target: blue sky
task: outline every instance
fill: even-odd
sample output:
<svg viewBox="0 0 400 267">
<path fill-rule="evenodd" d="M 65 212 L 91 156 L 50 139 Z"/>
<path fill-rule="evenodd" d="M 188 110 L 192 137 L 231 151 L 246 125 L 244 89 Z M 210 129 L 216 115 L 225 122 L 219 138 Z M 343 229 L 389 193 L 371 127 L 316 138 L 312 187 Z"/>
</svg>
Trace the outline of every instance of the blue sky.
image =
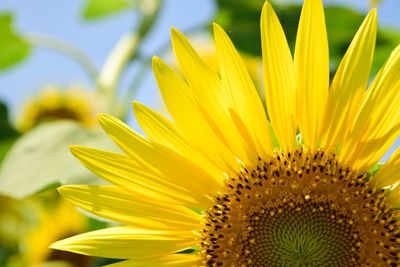
<svg viewBox="0 0 400 267">
<path fill-rule="evenodd" d="M 12 11 L 16 15 L 15 22 L 17 29 L 24 33 L 39 33 L 56 37 L 76 45 L 92 59 L 96 66 L 100 67 L 115 44 L 124 33 L 132 30 L 137 20 L 136 14 L 130 11 L 102 20 L 90 22 L 85 21 L 79 16 L 85 1 L 81 0 L 62 1 L 58 0 L 37 0 L 33 1 L 13 0 L 0 0 L 0 11 Z M 20 104 L 30 95 L 46 84 L 54 84 L 67 86 L 73 84 L 79 84 L 89 87 L 93 87 L 84 71 L 72 60 L 60 54 L 40 48 L 33 50 L 29 60 L 6 72 L 0 74 L 0 99 L 4 100 L 10 108 L 14 117 Z M 160 46 L 168 42 L 170 29 L 173 26 L 183 31 L 198 25 L 206 23 L 212 20 L 215 9 L 215 3 L 211 0 L 192 1 L 172 0 L 165 0 L 161 14 L 152 32 L 145 41 L 145 53 L 150 56 L 154 54 Z M 383 0 L 378 10 L 380 25 L 400 27 L 400 20 L 398 16 L 400 12 L 400 1 L 394 0 Z M 157 94 L 157 88 L 152 74 L 149 72 L 136 99 L 150 106 L 157 107 L 159 102 L 155 101 Z M 325 3 L 345 3 L 367 12 L 369 8 L 368 0 L 330 0 Z M 129 83 L 138 66 L 134 66 L 126 72 L 122 82 L 122 87 L 126 87 Z M 136 129 L 137 125 L 130 116 L 129 123 Z"/>
<path fill-rule="evenodd" d="M 61 1 L 45 0 L 26 1 L 18 0 L 1 0 L 0 5 L 0 11 L 10 10 L 16 14 L 15 22 L 17 29 L 23 33 L 39 33 L 55 37 L 66 41 L 77 46 L 89 56 L 100 69 L 108 54 L 122 35 L 132 30 L 137 21 L 137 15 L 133 12 L 125 12 L 118 16 L 111 17 L 103 20 L 87 22 L 79 16 L 84 3 L 82 0 Z M 85 72 L 75 62 L 61 54 L 41 48 L 36 48 L 28 60 L 8 71 L 0 74 L 0 98 L 6 101 L 14 115 L 17 111 L 19 106 L 27 96 L 31 95 L 45 84 L 57 84 L 67 86 L 71 84 L 80 84 L 93 87 Z M 164 5 L 158 21 L 144 45 L 146 54 L 151 55 L 157 50 L 159 46 L 169 41 L 169 35 L 170 27 L 174 26 L 182 30 L 210 21 L 215 9 L 213 1 L 190 1 L 168 0 Z M 141 102 L 149 103 L 153 98 L 156 87 L 149 72 L 149 77 L 143 85 L 143 89 L 138 97 Z M 122 86 L 126 86 L 129 81 L 129 77 L 124 77 Z M 134 66 L 125 76 L 131 76 L 135 70 Z"/>
</svg>

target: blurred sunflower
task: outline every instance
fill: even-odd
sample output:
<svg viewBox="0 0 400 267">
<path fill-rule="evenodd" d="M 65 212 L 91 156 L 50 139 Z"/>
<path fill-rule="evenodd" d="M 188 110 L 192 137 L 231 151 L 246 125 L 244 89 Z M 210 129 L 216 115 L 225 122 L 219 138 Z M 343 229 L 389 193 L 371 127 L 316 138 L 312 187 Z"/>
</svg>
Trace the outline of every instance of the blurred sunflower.
<svg viewBox="0 0 400 267">
<path fill-rule="evenodd" d="M 45 266 L 46 263 L 57 262 L 68 264 L 59 266 L 65 266 L 79 267 L 90 266 L 90 258 L 80 255 L 49 249 L 49 245 L 57 240 L 75 235 L 83 232 L 88 229 L 85 216 L 77 212 L 75 208 L 65 200 L 54 197 L 54 192 L 50 190 L 44 194 L 28 199 L 20 203 L 20 213 L 23 214 L 29 211 L 30 215 L 24 223 L 19 223 L 20 227 L 19 232 L 19 253 L 10 260 L 10 266 Z"/>
<path fill-rule="evenodd" d="M 125 225 L 82 234 L 54 243 L 53 248 L 79 253 L 127 260 L 112 266 L 183 266 L 196 265 L 219 266 L 397 266 L 400 262 L 400 243 L 398 215 L 400 188 L 392 186 L 400 179 L 400 148 L 378 172 L 369 172 L 398 137 L 400 121 L 400 47 L 393 52 L 372 83 L 368 86 L 377 28 L 376 9 L 370 12 L 361 26 L 344 57 L 329 89 L 329 65 L 328 46 L 322 1 L 304 0 L 293 59 L 280 23 L 269 3 L 264 6 L 261 23 L 265 89 L 270 125 L 261 102 L 243 62 L 225 32 L 218 25 L 213 26 L 219 64 L 219 76 L 203 62 L 180 32 L 172 30 L 172 44 L 186 81 L 181 79 L 157 57 L 152 63 L 162 96 L 174 122 L 138 103 L 134 103 L 135 114 L 147 138 L 141 136 L 122 122 L 108 115 L 99 115 L 99 122 L 105 130 L 126 155 L 73 145 L 72 152 L 80 161 L 95 173 L 114 184 L 110 186 L 63 186 L 59 190 L 63 196 L 89 212 L 121 223 Z M 296 143 L 297 128 L 301 134 L 301 144 Z"/>
<path fill-rule="evenodd" d="M 98 101 L 94 92 L 90 92 L 78 87 L 71 87 L 64 90 L 61 88 L 54 86 L 48 86 L 43 89 L 35 96 L 28 100 L 22 108 L 16 125 L 18 130 L 22 132 L 26 132 L 37 125 L 43 122 L 66 119 L 75 121 L 85 126 L 90 127 L 96 124 L 95 115 L 99 110 L 96 106 Z"/>
<path fill-rule="evenodd" d="M 10 198 L 6 196 L 0 195 L 0 263 L 4 261 L 6 257 L 16 249 L 17 244 L 16 240 L 19 232 L 18 228 L 20 224 L 23 220 L 22 216 L 18 213 L 18 206 L 17 202 Z"/>
</svg>

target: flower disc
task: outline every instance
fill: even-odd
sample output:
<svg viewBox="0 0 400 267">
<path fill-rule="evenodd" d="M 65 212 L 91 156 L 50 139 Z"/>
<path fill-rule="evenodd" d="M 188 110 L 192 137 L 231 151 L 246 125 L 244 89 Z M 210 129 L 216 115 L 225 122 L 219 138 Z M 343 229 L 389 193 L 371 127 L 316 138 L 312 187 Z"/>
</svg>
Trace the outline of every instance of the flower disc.
<svg viewBox="0 0 400 267">
<path fill-rule="evenodd" d="M 226 192 L 216 197 L 214 206 L 206 212 L 206 223 L 202 233 L 201 251 L 205 264 L 213 266 L 328 266 L 356 266 L 365 265 L 375 266 L 399 262 L 398 223 L 395 219 L 396 211 L 386 204 L 386 192 L 372 187 L 367 181 L 367 173 L 354 173 L 337 162 L 334 154 L 326 153 L 322 150 L 313 153 L 300 149 L 293 154 L 276 153 L 269 161 L 259 160 L 258 165 L 252 169 L 245 168 L 236 176 L 226 180 Z"/>
</svg>

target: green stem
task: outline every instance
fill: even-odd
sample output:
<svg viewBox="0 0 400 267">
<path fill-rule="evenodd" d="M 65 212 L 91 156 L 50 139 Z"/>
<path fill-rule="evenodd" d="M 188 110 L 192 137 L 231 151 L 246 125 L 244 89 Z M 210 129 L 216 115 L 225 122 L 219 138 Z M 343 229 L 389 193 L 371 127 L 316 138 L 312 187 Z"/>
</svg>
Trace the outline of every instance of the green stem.
<svg viewBox="0 0 400 267">
<path fill-rule="evenodd" d="M 29 43 L 35 46 L 44 48 L 58 52 L 65 55 L 69 57 L 79 64 L 92 80 L 95 81 L 98 75 L 98 71 L 96 67 L 87 55 L 81 50 L 75 46 L 62 40 L 49 36 L 41 34 L 35 33 L 29 33 L 24 36 Z"/>
<path fill-rule="evenodd" d="M 134 99 L 136 94 L 147 76 L 150 66 L 149 64 L 142 64 L 141 66 L 134 76 L 123 99 L 123 104 L 121 107 L 120 111 L 121 117 L 125 120 L 128 113 L 129 108 L 127 107 L 131 107 L 130 102 Z"/>
</svg>

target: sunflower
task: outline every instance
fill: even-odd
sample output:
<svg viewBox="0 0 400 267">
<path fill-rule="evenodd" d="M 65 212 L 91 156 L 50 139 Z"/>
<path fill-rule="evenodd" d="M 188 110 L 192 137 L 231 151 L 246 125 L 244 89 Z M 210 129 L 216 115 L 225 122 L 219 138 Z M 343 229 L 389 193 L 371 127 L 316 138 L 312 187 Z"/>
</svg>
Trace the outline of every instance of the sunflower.
<svg viewBox="0 0 400 267">
<path fill-rule="evenodd" d="M 89 127 L 95 125 L 95 115 L 98 109 L 95 104 L 94 98 L 99 98 L 98 96 L 78 87 L 71 87 L 64 90 L 55 86 L 48 86 L 43 89 L 35 96 L 30 98 L 23 106 L 17 122 L 17 127 L 20 132 L 25 132 L 43 122 L 49 121 L 66 119 L 75 121 L 85 126 Z"/>
<path fill-rule="evenodd" d="M 64 200 L 55 198 L 53 191 L 49 191 L 38 197 L 33 197 L 22 202 L 21 208 L 22 212 L 27 212 L 28 208 L 31 216 L 30 220 L 21 225 L 20 242 L 19 241 L 20 251 L 19 260 L 22 264 L 16 266 L 40 266 L 43 264 L 55 261 L 69 263 L 69 266 L 89 266 L 90 258 L 80 255 L 49 249 L 49 245 L 59 239 L 67 237 L 84 232 L 88 228 L 86 218 L 75 209 L 71 204 Z M 45 205 L 42 201 L 46 201 Z"/>
<path fill-rule="evenodd" d="M 368 83 L 377 29 L 376 9 L 369 13 L 350 45 L 329 88 L 329 66 L 328 45 L 322 1 L 304 0 L 293 59 L 280 23 L 270 4 L 266 3 L 262 11 L 261 26 L 265 89 L 268 118 L 243 62 L 226 34 L 218 25 L 214 25 L 214 35 L 219 61 L 219 76 L 203 62 L 180 32 L 172 30 L 173 48 L 186 80 L 182 80 L 160 58 L 154 58 L 153 68 L 162 95 L 173 121 L 138 103 L 132 106 L 146 138 L 135 132 L 122 122 L 108 115 L 99 115 L 99 122 L 107 133 L 125 153 L 121 154 L 74 145 L 71 152 L 92 171 L 113 184 L 105 186 L 71 185 L 58 189 L 62 195 L 89 212 L 119 222 L 123 225 L 87 233 L 56 242 L 51 247 L 79 253 L 127 260 L 113 266 L 317 266 L 397 266 L 400 262 L 400 233 L 398 214 L 400 188 L 392 186 L 400 179 L 399 148 L 379 171 L 370 171 L 394 142 L 400 131 L 400 46 L 394 51 L 370 85 Z"/>
<path fill-rule="evenodd" d="M 49 245 L 59 239 L 67 237 L 84 232 L 88 229 L 86 217 L 78 212 L 73 205 L 65 200 L 60 198 L 55 190 L 48 190 L 37 195 L 21 200 L 12 199 L 4 196 L 0 196 L 0 249 L 9 253 L 0 255 L 0 266 L 18 267 L 21 266 L 37 267 L 56 262 L 64 262 L 70 266 L 77 266 L 82 267 L 87 266 L 91 262 L 89 257 L 84 256 L 62 251 L 58 251 L 49 249 Z"/>
<path fill-rule="evenodd" d="M 18 212 L 18 207 L 17 202 L 7 196 L 5 196 L 0 194 L 0 250 L 9 250 L 10 252 L 15 249 L 18 230 L 18 226 L 23 219 Z M 0 253 L 0 263 L 7 257 L 6 253 Z"/>
</svg>

